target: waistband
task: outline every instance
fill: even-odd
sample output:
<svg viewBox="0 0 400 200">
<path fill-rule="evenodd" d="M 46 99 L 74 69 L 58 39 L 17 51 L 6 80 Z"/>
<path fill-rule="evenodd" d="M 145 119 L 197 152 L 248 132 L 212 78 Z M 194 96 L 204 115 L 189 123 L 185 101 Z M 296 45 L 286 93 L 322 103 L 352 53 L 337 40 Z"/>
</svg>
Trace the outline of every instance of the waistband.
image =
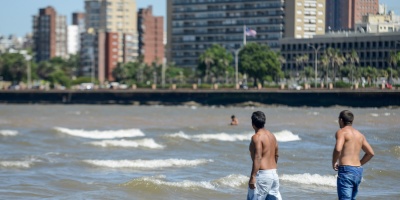
<svg viewBox="0 0 400 200">
<path fill-rule="evenodd" d="M 340 165 L 339 168 L 362 168 L 362 166 L 356 166 L 344 165 Z"/>
<path fill-rule="evenodd" d="M 278 169 L 269 169 L 267 170 L 260 170 L 259 169 L 258 174 L 276 174 L 277 170 Z"/>
</svg>

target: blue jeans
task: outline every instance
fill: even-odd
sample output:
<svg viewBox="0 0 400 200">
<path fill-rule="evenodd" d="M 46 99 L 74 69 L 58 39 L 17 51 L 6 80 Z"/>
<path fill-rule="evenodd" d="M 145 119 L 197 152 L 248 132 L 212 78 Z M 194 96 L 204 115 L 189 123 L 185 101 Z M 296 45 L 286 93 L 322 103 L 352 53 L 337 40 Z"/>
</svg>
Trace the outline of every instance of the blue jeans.
<svg viewBox="0 0 400 200">
<path fill-rule="evenodd" d="M 363 169 L 361 166 L 357 167 L 353 166 L 339 166 L 338 172 L 337 183 L 337 191 L 339 199 L 340 200 L 355 200 L 356 196 L 358 192 L 358 188 L 361 182 L 362 177 Z"/>
<path fill-rule="evenodd" d="M 247 200 L 282 200 L 281 196 L 279 192 L 279 180 L 278 175 L 276 169 L 271 169 L 273 170 L 259 170 L 256 177 L 256 187 L 257 188 L 253 189 L 248 188 L 248 191 Z"/>
</svg>

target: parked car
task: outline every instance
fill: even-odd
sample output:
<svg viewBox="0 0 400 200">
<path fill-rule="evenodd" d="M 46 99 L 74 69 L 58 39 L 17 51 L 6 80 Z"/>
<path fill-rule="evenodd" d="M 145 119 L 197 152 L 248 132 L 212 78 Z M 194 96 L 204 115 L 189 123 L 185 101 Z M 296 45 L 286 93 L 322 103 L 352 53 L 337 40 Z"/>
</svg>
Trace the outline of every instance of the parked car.
<svg viewBox="0 0 400 200">
<path fill-rule="evenodd" d="M 297 84 L 298 83 L 292 83 L 294 84 L 290 84 L 288 87 L 289 89 L 294 90 L 300 90 L 304 88 L 302 86 Z"/>
</svg>

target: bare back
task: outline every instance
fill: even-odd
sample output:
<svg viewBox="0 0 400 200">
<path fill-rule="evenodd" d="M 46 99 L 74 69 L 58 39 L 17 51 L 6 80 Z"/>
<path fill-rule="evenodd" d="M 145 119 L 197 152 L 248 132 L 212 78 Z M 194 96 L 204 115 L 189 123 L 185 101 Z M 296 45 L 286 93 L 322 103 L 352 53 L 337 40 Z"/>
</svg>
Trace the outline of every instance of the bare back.
<svg viewBox="0 0 400 200">
<path fill-rule="evenodd" d="M 272 134 L 267 130 L 263 129 L 259 129 L 257 133 L 252 136 L 252 139 L 249 148 L 251 157 L 254 163 L 257 154 L 261 156 L 260 161 L 260 170 L 272 169 L 276 169 L 277 168 L 277 164 L 278 146 L 275 136 Z"/>
<path fill-rule="evenodd" d="M 341 153 L 339 157 L 339 165 L 361 166 L 359 165 L 361 165 L 359 156 L 365 139 L 364 135 L 362 134 L 351 126 L 345 126 L 344 128 L 340 129 L 337 133 L 336 138 L 337 136 L 337 145 L 339 145 L 343 144 Z"/>
</svg>

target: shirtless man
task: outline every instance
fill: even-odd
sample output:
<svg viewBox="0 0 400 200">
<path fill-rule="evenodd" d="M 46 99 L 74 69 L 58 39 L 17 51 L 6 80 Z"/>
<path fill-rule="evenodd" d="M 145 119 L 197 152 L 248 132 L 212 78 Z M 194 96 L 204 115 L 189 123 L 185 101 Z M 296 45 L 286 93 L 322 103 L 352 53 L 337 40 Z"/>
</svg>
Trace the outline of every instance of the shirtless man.
<svg viewBox="0 0 400 200">
<path fill-rule="evenodd" d="M 239 124 L 238 119 L 234 116 L 236 115 L 232 115 L 231 117 L 231 121 L 230 125 L 238 125 Z"/>
<path fill-rule="evenodd" d="M 253 161 L 251 174 L 250 176 L 248 193 L 247 198 L 249 200 L 262 200 L 266 199 L 269 200 L 282 200 L 281 196 L 279 192 L 279 180 L 277 172 L 278 150 L 278 144 L 274 135 L 264 128 L 265 123 L 266 119 L 264 113 L 260 111 L 252 113 L 252 126 L 256 133 L 252 136 L 251 141 L 249 148 L 252 161 Z"/>
<path fill-rule="evenodd" d="M 363 170 L 362 166 L 370 160 L 374 156 L 374 152 L 372 148 L 364 136 L 357 130 L 352 127 L 352 124 L 354 117 L 353 113 L 347 110 L 345 110 L 340 113 L 339 117 L 339 121 L 340 129 L 336 133 L 336 143 L 335 147 L 333 151 L 332 162 L 332 166 L 335 171 L 338 171 L 337 184 L 337 191 L 339 200 L 355 199 L 358 191 L 358 187 L 361 182 Z M 365 153 L 360 161 L 359 155 L 362 148 Z"/>
</svg>

